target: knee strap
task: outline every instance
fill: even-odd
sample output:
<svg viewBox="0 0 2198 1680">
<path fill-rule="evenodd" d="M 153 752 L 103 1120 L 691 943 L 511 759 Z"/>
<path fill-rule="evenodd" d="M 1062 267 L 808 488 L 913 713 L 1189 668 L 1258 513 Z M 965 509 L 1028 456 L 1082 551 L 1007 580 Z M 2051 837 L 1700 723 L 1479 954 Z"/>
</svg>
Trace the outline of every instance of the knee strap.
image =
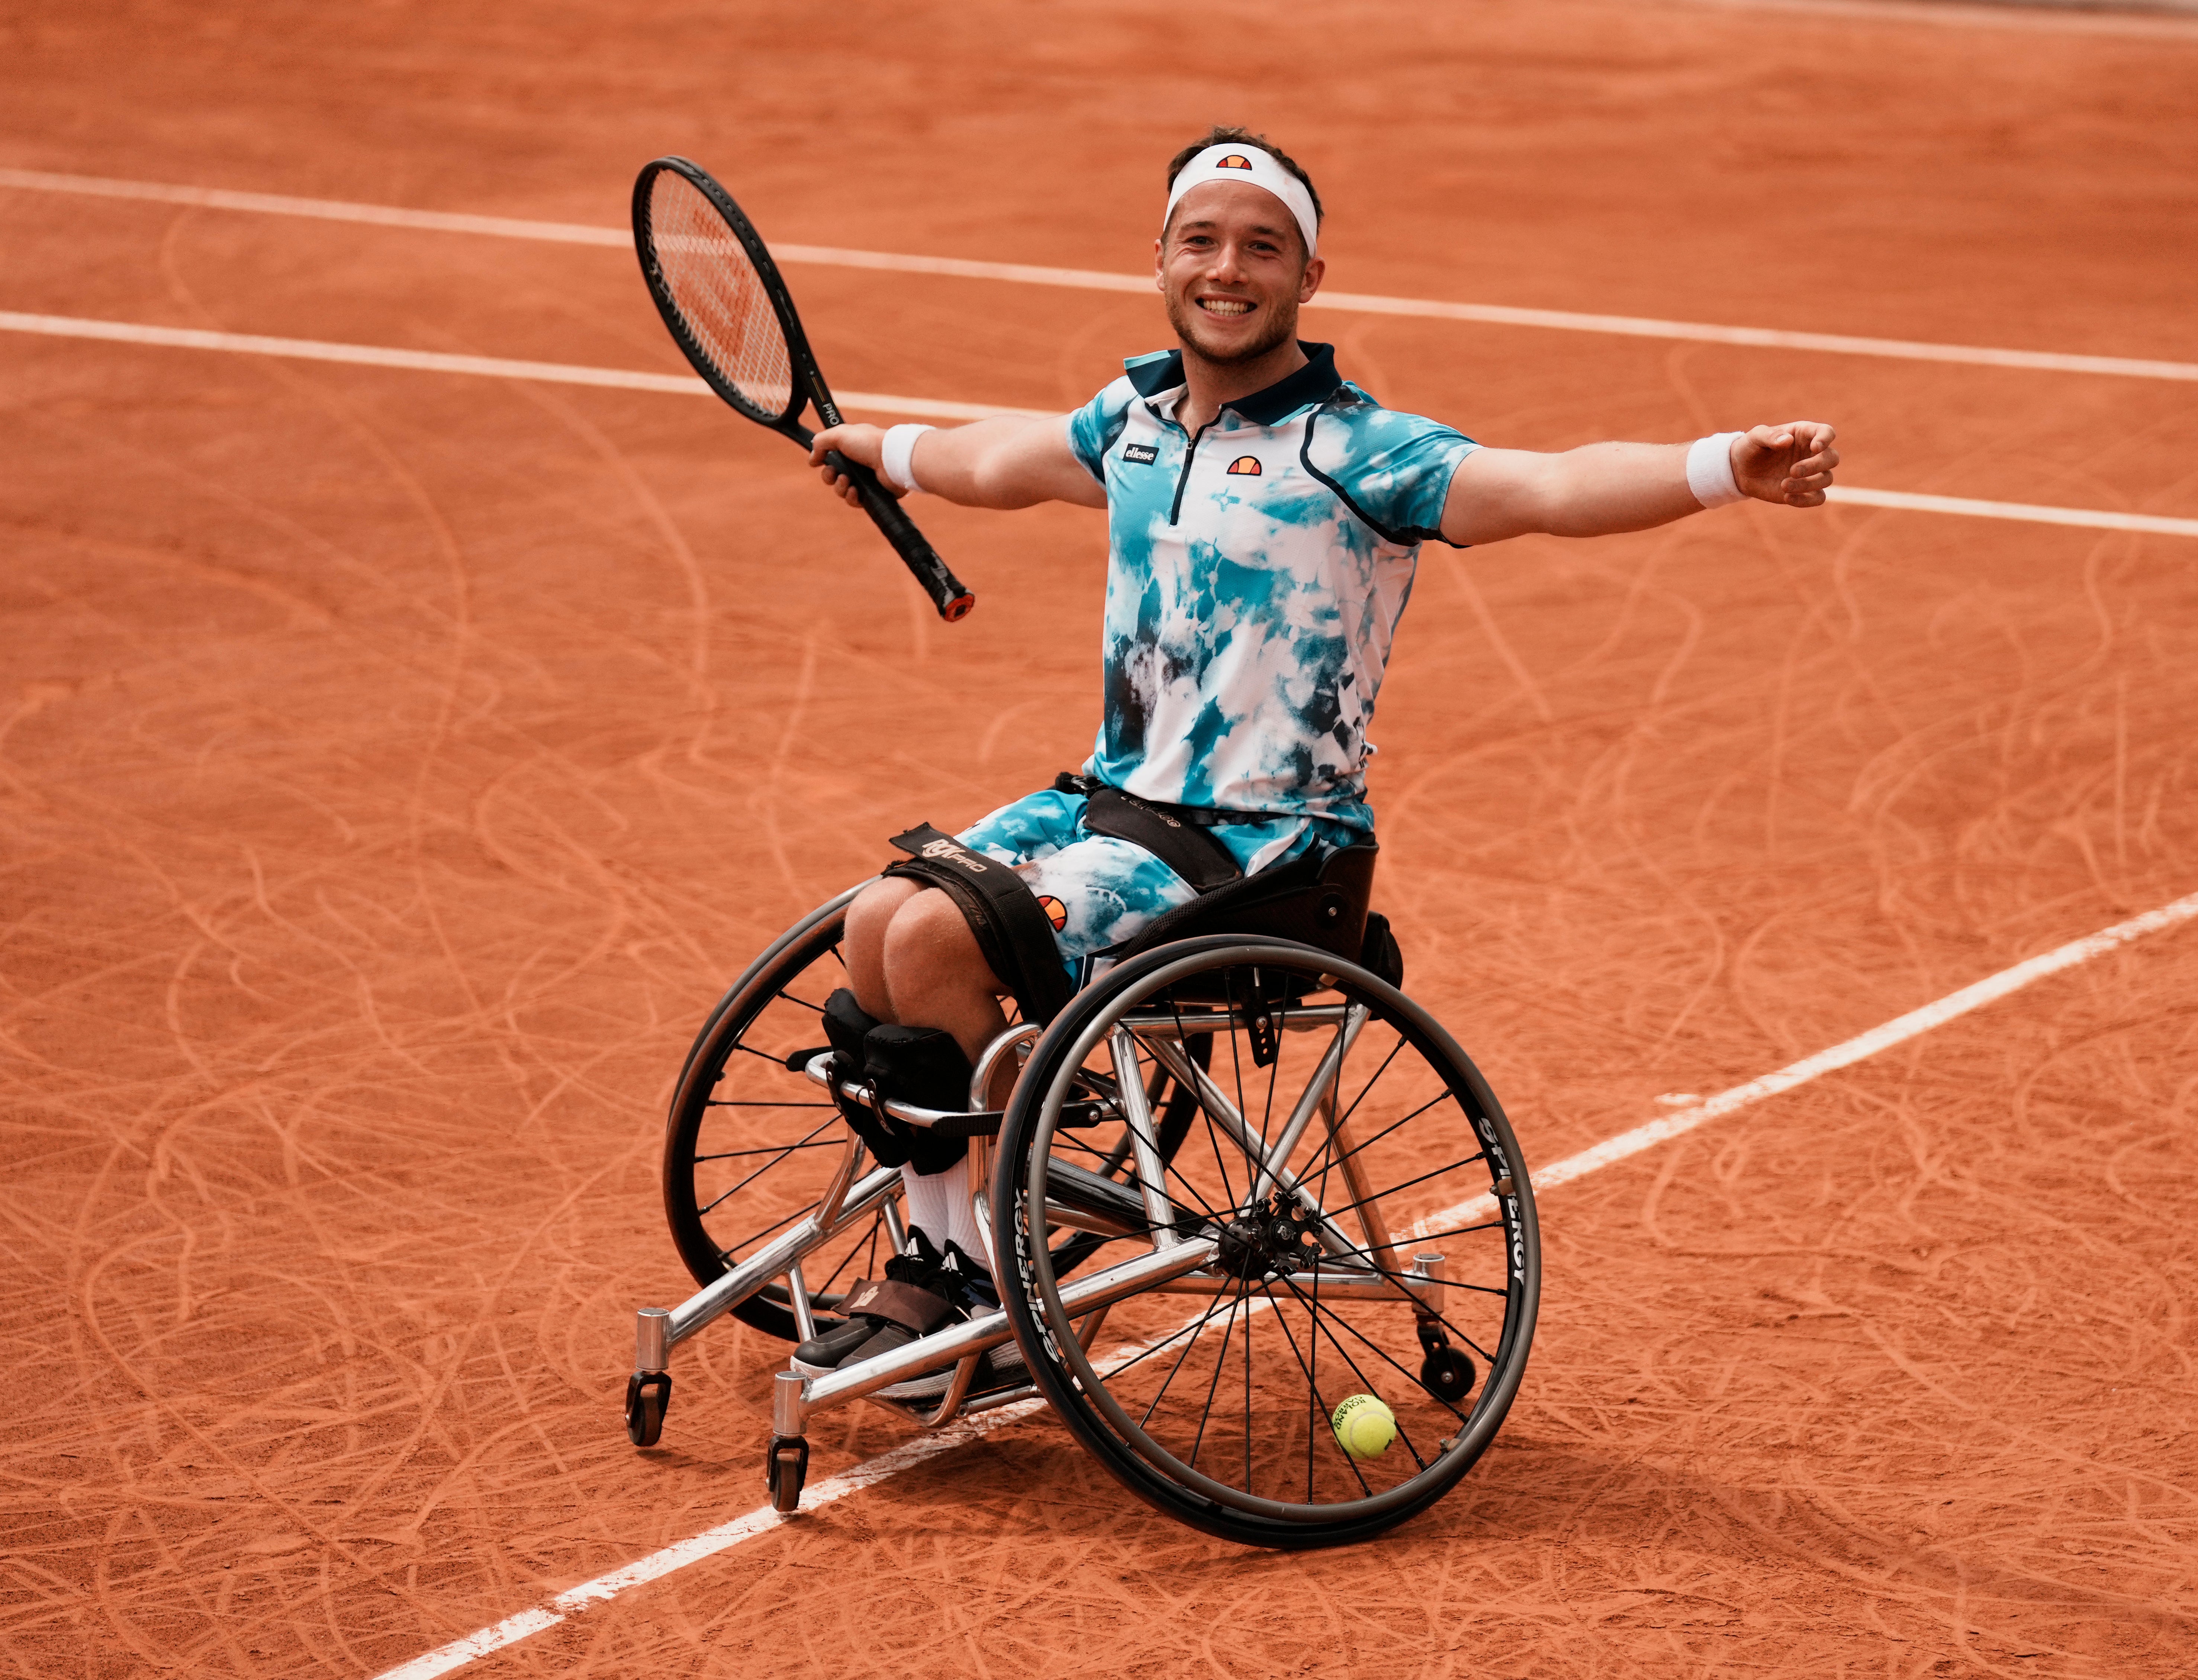
<svg viewBox="0 0 2198 1680">
<path fill-rule="evenodd" d="M 886 868 L 886 875 L 911 878 L 945 891 L 962 911 L 994 975 L 1013 992 L 1026 1020 L 1049 1022 L 1071 995 L 1051 921 L 1021 876 L 1010 866 L 980 854 L 926 823 L 893 838 L 891 844 L 910 856 Z"/>
<path fill-rule="evenodd" d="M 886 1024 L 874 1026 L 864 1039 L 864 1075 L 880 1095 L 938 1111 L 957 1112 L 966 1109 L 973 1068 L 951 1033 L 939 1029 Z M 922 1177 L 939 1174 L 966 1157 L 967 1136 L 946 1134 L 935 1128 L 905 1127 L 906 1164 Z"/>
<path fill-rule="evenodd" d="M 951 1036 L 941 1031 L 881 1024 L 862 1009 L 851 991 L 840 987 L 829 996 L 823 1021 L 834 1052 L 834 1102 L 881 1166 L 911 1166 L 920 1176 L 940 1173 L 967 1155 L 967 1135 L 907 1125 L 840 1091 L 839 1080 L 869 1084 L 880 1096 L 945 1111 L 961 1110 L 967 1100 L 971 1067 Z"/>
</svg>

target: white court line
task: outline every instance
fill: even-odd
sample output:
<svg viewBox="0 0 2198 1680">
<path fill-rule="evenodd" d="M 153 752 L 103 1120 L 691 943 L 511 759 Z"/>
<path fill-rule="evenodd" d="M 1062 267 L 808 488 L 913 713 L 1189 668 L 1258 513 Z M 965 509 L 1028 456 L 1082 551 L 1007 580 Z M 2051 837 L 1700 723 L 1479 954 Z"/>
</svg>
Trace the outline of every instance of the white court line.
<svg viewBox="0 0 2198 1680">
<path fill-rule="evenodd" d="M 713 395 L 697 376 L 277 337 L 0 311 L 0 331 L 285 358 L 378 367 L 692 395 Z M 2035 505 L 1836 486 L 1829 493 L 1841 502 L 1895 509 L 2198 538 L 2198 519 Z M 999 405 L 857 392 L 836 393 L 843 410 L 969 421 L 1002 415 L 1032 416 L 1043 411 Z"/>
<path fill-rule="evenodd" d="M 2198 519 L 2018 503 L 1927 494 L 1874 490 L 1835 485 L 1825 491 L 1829 500 L 1890 509 L 2198 538 Z"/>
<path fill-rule="evenodd" d="M 1881 1053 L 2053 975 L 2144 938 L 2198 918 L 2198 892 L 2009 968 L 1823 1051 L 1596 1144 L 1530 1175 L 1537 1192 L 1548 1191 L 1672 1140 L 1714 1120 Z M 564 1620 L 567 1615 L 765 1533 L 790 1520 L 767 1505 L 558 1595 L 546 1605 L 526 1610 L 383 1672 L 375 1680 L 431 1680 Z M 1035 1398 L 971 1418 L 915 1439 L 803 1491 L 805 1510 L 834 1502 L 1044 1409 Z M 1493 1197 L 1484 1195 L 1428 1216 L 1414 1228 L 1413 1237 L 1495 1216 Z"/>
<path fill-rule="evenodd" d="M 468 355 L 0 311 L 0 330 L 135 344 L 260 355 L 387 368 L 713 397 L 710 387 L 694 374 L 668 374 Z M 849 392 L 834 393 L 842 407 L 964 420 L 1037 412 L 998 405 Z"/>
<path fill-rule="evenodd" d="M 1340 292 L 1323 292 L 1308 307 L 1480 323 L 2006 368 L 2198 382 L 2198 363 L 2155 359 L 2020 350 L 1683 322 L 1596 313 L 1449 302 Z M 631 237 L 625 230 L 579 224 L 407 209 L 392 206 L 33 171 L 0 169 L 0 187 L 562 243 L 631 248 Z M 781 262 L 917 273 L 1150 295 L 1151 276 L 782 243 L 770 248 Z"/>
</svg>

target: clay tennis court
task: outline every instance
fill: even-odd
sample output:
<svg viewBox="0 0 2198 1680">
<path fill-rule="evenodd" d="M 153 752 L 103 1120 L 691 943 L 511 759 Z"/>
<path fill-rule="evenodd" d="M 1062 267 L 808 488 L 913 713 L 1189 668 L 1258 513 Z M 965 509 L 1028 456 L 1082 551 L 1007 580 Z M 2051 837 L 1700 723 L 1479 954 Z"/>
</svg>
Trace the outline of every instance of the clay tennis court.
<svg viewBox="0 0 2198 1680">
<path fill-rule="evenodd" d="M 0 331 L 0 771 L 5 1348 L 0 1669 L 25 1675 L 382 1675 L 757 1509 L 776 1344 L 725 1319 L 684 1348 L 662 1446 L 637 1452 L 619 1421 L 635 1307 L 686 1295 L 655 1182 L 664 1107 L 694 1030 L 747 960 L 801 913 L 877 869 L 897 828 L 962 823 L 1082 760 L 1096 718 L 1101 516 L 918 509 L 980 605 L 944 626 L 865 520 L 823 496 L 790 449 L 701 396 Z M 2181 1675 L 2198 1648 L 2198 925 L 2151 931 L 1874 1055 L 1542 1194 L 1547 1284 L 1527 1383 L 1495 1448 L 1433 1511 L 1359 1549 L 1283 1555 L 1211 1541 L 1132 1501 L 1041 1413 L 450 1665 L 460 1675 Z M 1801 4 L 1165 7 L 482 8 L 140 6 L 0 13 L 0 167 L 616 229 L 640 163 L 678 150 L 718 171 L 774 241 L 1136 274 L 1147 263 L 1166 154 L 1216 119 L 1264 127 L 1308 164 L 1329 206 L 1330 287 L 1360 294 L 2198 363 L 2198 21 L 2164 15 Z M 1637 537 L 1426 552 L 1375 730 L 1385 908 L 1421 998 L 1476 1057 L 1538 1169 L 1878 1026 L 2020 962 L 2198 892 L 2198 537 L 1838 503 L 1806 514 L 1751 504 Z M 1334 310 L 1305 322 L 1382 400 L 1523 448 L 1822 416 L 1840 427 L 1843 485 L 2172 520 L 2198 519 L 2198 381 Z M 0 186 L 0 311 L 681 375 L 624 249 Z M 1031 409 L 1077 404 L 1166 329 L 1148 294 L 790 263 L 819 356 L 842 391 Z M 863 1407 L 817 1420 L 815 1482 L 900 1446 L 907 1427 Z"/>
</svg>

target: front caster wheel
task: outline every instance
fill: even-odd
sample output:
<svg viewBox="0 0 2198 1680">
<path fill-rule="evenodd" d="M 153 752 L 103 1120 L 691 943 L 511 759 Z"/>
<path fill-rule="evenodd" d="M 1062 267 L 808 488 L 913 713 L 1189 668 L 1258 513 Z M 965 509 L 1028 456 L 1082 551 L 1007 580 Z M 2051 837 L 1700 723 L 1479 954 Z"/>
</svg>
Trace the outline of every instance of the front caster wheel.
<svg viewBox="0 0 2198 1680">
<path fill-rule="evenodd" d="M 637 1447 L 650 1447 L 658 1443 L 672 1386 L 668 1372 L 645 1373 L 637 1370 L 630 1377 L 626 1392 L 625 1412 L 628 1437 Z"/>
<path fill-rule="evenodd" d="M 1421 1384 L 1439 1400 L 1453 1404 L 1464 1398 L 1473 1389 L 1476 1374 L 1471 1358 L 1456 1348 L 1444 1346 L 1430 1349 L 1420 1369 Z"/>
<path fill-rule="evenodd" d="M 798 1509 L 800 1497 L 805 1485 L 809 1459 L 809 1446 L 805 1438 L 772 1437 L 767 1450 L 766 1479 L 773 1509 L 789 1514 Z"/>
</svg>

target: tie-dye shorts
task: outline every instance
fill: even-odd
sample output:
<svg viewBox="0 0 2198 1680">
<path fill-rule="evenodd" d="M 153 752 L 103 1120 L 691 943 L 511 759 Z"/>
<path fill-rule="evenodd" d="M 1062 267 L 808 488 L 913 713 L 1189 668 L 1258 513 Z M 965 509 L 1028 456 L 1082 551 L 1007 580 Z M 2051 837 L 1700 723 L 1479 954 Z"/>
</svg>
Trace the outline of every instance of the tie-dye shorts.
<svg viewBox="0 0 2198 1680">
<path fill-rule="evenodd" d="M 1131 939 L 1162 914 L 1194 898 L 1194 889 L 1152 853 L 1125 840 L 1091 833 L 1084 823 L 1085 799 L 1082 794 L 1046 790 L 1030 794 L 988 815 L 957 835 L 964 845 L 1016 868 L 1055 921 L 1061 953 L 1073 985 L 1085 980 L 1084 960 Z M 1248 874 L 1287 861 L 1314 846 L 1331 848 L 1350 843 L 1355 834 L 1342 824 L 1325 818 L 1282 817 L 1264 823 L 1233 823 L 1210 831 Z"/>
</svg>

